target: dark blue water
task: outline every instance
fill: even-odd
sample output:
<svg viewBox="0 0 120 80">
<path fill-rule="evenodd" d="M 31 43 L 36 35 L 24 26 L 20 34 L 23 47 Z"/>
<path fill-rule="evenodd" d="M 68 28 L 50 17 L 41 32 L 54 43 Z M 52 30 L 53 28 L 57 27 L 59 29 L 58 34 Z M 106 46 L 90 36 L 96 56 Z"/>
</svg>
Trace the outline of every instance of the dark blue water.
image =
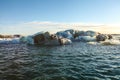
<svg viewBox="0 0 120 80">
<path fill-rule="evenodd" d="M 71 45 L 59 46 L 31 46 L 24 44 L 0 44 L 0 80 L 120 80 L 120 45 L 109 45 L 105 46 L 101 45 L 96 45 L 86 44 L 88 43 L 75 42 L 75 43 Z"/>
</svg>

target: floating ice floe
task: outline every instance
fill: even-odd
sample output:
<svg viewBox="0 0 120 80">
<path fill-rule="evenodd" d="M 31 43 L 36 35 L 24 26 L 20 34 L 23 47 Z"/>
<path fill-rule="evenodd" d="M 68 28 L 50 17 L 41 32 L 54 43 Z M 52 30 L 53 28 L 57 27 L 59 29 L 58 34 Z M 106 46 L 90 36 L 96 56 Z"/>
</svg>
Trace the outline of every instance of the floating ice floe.
<svg viewBox="0 0 120 80">
<path fill-rule="evenodd" d="M 88 44 L 95 45 L 120 45 L 120 41 L 118 40 L 117 40 L 111 39 L 113 40 L 109 40 L 97 42 L 87 42 Z"/>
<path fill-rule="evenodd" d="M 118 40 L 113 40 L 115 39 L 111 40 L 107 40 L 100 43 L 103 45 L 120 45 L 120 41 Z"/>
<path fill-rule="evenodd" d="M 15 44 L 20 43 L 19 38 L 8 38 L 4 39 L 0 39 L 0 44 L 9 44 L 10 43 Z"/>
</svg>

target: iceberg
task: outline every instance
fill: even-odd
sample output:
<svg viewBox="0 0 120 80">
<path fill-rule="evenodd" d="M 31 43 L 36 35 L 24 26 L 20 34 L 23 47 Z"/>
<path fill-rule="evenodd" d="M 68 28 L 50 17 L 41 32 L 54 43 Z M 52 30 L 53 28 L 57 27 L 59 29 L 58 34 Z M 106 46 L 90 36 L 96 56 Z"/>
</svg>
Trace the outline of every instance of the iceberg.
<svg viewBox="0 0 120 80">
<path fill-rule="evenodd" d="M 87 36 L 79 36 L 75 39 L 78 41 L 80 41 L 87 42 L 96 41 L 96 38 L 95 37 Z"/>
<path fill-rule="evenodd" d="M 69 29 L 70 30 L 61 31 L 54 33 L 48 32 L 50 31 L 44 32 L 38 32 L 32 35 L 26 36 L 27 37 L 22 37 L 20 38 L 20 42 L 22 42 L 33 45 L 67 45 L 71 44 L 76 41 L 87 42 L 97 42 L 104 41 L 112 39 L 112 35 L 109 34 L 109 35 L 99 33 L 94 31 L 88 30 L 89 31 L 84 31 Z"/>
</svg>

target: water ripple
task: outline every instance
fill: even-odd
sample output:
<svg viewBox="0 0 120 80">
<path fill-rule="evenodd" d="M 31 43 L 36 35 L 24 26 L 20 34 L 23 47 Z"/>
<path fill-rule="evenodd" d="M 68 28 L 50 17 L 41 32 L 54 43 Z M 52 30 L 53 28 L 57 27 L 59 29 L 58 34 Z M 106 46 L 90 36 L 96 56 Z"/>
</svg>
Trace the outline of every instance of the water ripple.
<svg viewBox="0 0 120 80">
<path fill-rule="evenodd" d="M 0 47 L 0 80 L 120 80 L 120 45 L 115 45 L 117 46 L 112 45 L 108 46 L 96 45 L 92 45 L 84 43 L 80 43 L 76 42 L 75 43 L 71 45 L 59 46 L 31 46 L 24 44 L 1 44 Z"/>
</svg>

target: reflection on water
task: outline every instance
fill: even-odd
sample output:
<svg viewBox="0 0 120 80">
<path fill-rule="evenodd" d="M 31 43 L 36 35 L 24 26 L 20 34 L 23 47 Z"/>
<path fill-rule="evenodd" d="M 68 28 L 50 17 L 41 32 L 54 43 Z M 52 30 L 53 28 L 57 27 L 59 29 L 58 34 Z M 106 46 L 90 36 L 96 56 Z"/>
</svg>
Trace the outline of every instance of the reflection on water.
<svg viewBox="0 0 120 80">
<path fill-rule="evenodd" d="M 98 45 L 94 45 L 78 42 L 75 43 L 71 45 L 59 46 L 31 46 L 24 44 L 0 44 L 0 80 L 120 80 L 120 45 L 112 45 L 106 46 Z"/>
</svg>

